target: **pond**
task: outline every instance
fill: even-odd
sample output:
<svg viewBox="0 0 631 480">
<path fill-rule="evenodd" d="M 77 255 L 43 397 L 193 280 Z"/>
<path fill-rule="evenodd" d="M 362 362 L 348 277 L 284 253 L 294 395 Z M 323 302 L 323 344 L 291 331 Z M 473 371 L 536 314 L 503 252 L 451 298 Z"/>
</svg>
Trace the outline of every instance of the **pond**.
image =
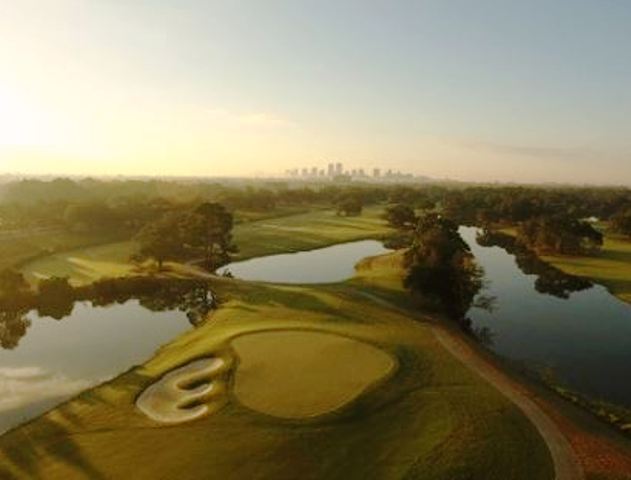
<svg viewBox="0 0 631 480">
<path fill-rule="evenodd" d="M 97 307 L 88 302 L 74 302 L 71 313 L 58 320 L 52 317 L 40 316 L 34 311 L 25 313 L 15 312 L 0 312 L 0 335 L 2 342 L 0 349 L 0 433 L 38 415 L 87 388 L 107 380 L 148 359 L 157 348 L 192 326 L 185 312 L 176 310 L 152 311 L 140 305 L 139 300 L 130 300 L 122 304 Z"/>
<path fill-rule="evenodd" d="M 508 248 L 489 246 L 492 242 L 476 241 L 477 228 L 461 227 L 460 233 L 470 246 L 477 261 L 484 269 L 489 288 L 483 293 L 496 298 L 492 312 L 474 307 L 468 312 L 475 330 L 485 329 L 490 335 L 490 348 L 502 356 L 539 371 L 551 374 L 557 383 L 595 399 L 601 399 L 631 408 L 631 384 L 628 380 L 631 361 L 631 306 L 619 300 L 602 287 L 565 274 L 553 268 Z"/>
<path fill-rule="evenodd" d="M 286 283 L 300 283 L 307 284 L 336 282 L 346 280 L 354 275 L 354 267 L 362 258 L 378 255 L 389 252 L 380 242 L 373 240 L 365 240 L 341 244 L 309 251 L 268 256 L 232 263 L 218 270 L 220 274 L 228 271 L 235 277 L 247 280 Z"/>
</svg>

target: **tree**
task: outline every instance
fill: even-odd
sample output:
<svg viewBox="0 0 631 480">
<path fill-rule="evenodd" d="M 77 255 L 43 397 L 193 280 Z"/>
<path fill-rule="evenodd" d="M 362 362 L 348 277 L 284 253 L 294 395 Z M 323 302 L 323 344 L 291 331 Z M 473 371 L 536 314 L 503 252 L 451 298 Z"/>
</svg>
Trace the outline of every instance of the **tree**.
<svg viewBox="0 0 631 480">
<path fill-rule="evenodd" d="M 619 212 L 611 217 L 611 227 L 613 231 L 621 234 L 627 236 L 631 237 L 631 208 L 629 208 Z"/>
<path fill-rule="evenodd" d="M 177 213 L 171 212 L 166 214 L 158 220 L 145 225 L 136 236 L 135 239 L 139 245 L 139 252 L 134 258 L 140 260 L 148 258 L 152 258 L 156 260 L 158 264 L 158 269 L 162 271 L 163 263 L 167 260 L 176 260 L 181 258 L 185 252 L 184 239 L 182 233 L 181 226 L 182 216 Z"/>
<path fill-rule="evenodd" d="M 397 204 L 392 206 L 387 207 L 385 214 L 385 218 L 392 227 L 399 229 L 408 229 L 413 228 L 417 219 L 413 208 L 403 204 Z"/>
<path fill-rule="evenodd" d="M 456 224 L 432 212 L 419 219 L 415 231 L 412 245 L 405 255 L 408 274 L 405 280 L 406 287 L 439 303 L 448 315 L 465 324 L 466 313 L 473 303 L 475 297 L 482 287 L 482 272 L 475 263 L 469 247 L 460 235 Z"/>
<path fill-rule="evenodd" d="M 337 215 L 350 216 L 357 216 L 361 215 L 363 208 L 363 204 L 362 199 L 355 195 L 348 195 L 341 198 L 337 200 L 336 204 L 337 210 Z"/>
<path fill-rule="evenodd" d="M 557 216 L 541 217 L 523 222 L 518 229 L 517 240 L 525 246 L 539 253 L 547 253 L 569 255 L 594 254 L 603 244 L 603 235 L 590 224 L 567 215 L 555 215 Z"/>
<path fill-rule="evenodd" d="M 205 265 L 208 270 L 213 271 L 217 268 L 225 263 L 229 260 L 231 252 L 235 251 L 235 247 L 232 242 L 232 230 L 234 222 L 233 216 L 222 204 L 206 202 L 198 206 L 195 210 L 193 215 L 188 217 L 185 228 L 187 232 L 185 236 L 188 242 L 193 246 L 203 247 L 205 256 Z"/>
</svg>

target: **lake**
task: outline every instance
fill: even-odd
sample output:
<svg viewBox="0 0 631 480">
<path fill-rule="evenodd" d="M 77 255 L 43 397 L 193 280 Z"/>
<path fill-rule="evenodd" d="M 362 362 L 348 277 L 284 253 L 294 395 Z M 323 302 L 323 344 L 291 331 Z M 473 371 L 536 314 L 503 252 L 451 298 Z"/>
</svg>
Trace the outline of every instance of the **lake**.
<svg viewBox="0 0 631 480">
<path fill-rule="evenodd" d="M 88 388 L 109 379 L 148 359 L 157 348 L 191 327 L 189 320 L 183 311 L 151 311 L 141 306 L 137 300 L 130 300 L 125 303 L 102 307 L 94 307 L 88 302 L 75 303 L 71 313 L 59 320 L 49 317 L 41 317 L 34 312 L 13 315 L 3 311 L 0 320 L 0 338 L 4 347 L 0 347 L 0 432 L 32 418 Z"/>
<path fill-rule="evenodd" d="M 232 263 L 217 270 L 221 274 L 228 271 L 237 278 L 254 281 L 260 281 L 284 283 L 300 283 L 307 284 L 336 282 L 346 280 L 354 275 L 354 267 L 362 258 L 378 255 L 389 252 L 380 242 L 373 240 L 363 240 L 307 251 L 294 253 L 274 255 Z"/>
<path fill-rule="evenodd" d="M 628 380 L 631 361 L 631 306 L 619 300 L 600 285 L 585 285 L 578 279 L 553 273 L 552 279 L 531 273 L 536 269 L 499 246 L 481 246 L 476 240 L 477 228 L 461 227 L 460 233 L 470 246 L 478 264 L 484 268 L 489 287 L 484 294 L 496 297 L 494 312 L 473 308 L 469 313 L 474 329 L 486 328 L 491 334 L 491 349 L 502 356 L 542 372 L 551 373 L 556 382 L 596 399 L 600 398 L 631 408 L 631 384 Z"/>
</svg>

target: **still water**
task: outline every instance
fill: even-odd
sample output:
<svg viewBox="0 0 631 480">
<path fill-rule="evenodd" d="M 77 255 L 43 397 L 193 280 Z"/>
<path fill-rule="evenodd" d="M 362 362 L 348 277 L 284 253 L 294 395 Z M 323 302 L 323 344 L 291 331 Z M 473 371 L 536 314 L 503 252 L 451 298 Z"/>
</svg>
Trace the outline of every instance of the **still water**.
<svg viewBox="0 0 631 480">
<path fill-rule="evenodd" d="M 586 286 L 579 284 L 574 292 L 554 292 L 559 284 L 572 285 L 573 281 L 563 281 L 556 277 L 552 280 L 532 273 L 532 269 L 518 267 L 516 256 L 497 246 L 484 247 L 476 242 L 476 228 L 461 227 L 460 232 L 470 246 L 477 261 L 484 268 L 489 287 L 485 294 L 496 297 L 495 310 L 490 312 L 477 308 L 470 309 L 469 315 L 475 329 L 486 328 L 491 334 L 490 348 L 502 356 L 553 375 L 557 382 L 576 391 L 631 408 L 631 383 L 629 379 L 629 367 L 631 363 L 631 306 L 619 300 L 600 285 Z M 551 290 L 554 294 L 540 292 Z"/>
<path fill-rule="evenodd" d="M 151 311 L 141 306 L 137 300 L 131 300 L 123 304 L 117 304 L 105 307 L 95 307 L 87 302 L 76 303 L 70 315 L 59 320 L 49 317 L 40 317 L 34 312 L 3 319 L 1 323 L 3 345 L 0 349 L 0 433 L 47 410 L 87 388 L 111 378 L 149 358 L 156 349 L 191 326 L 185 313 L 181 311 Z"/>
<path fill-rule="evenodd" d="M 326 283 L 342 281 L 353 276 L 355 266 L 362 258 L 378 255 L 389 252 L 380 242 L 373 240 L 364 240 L 303 252 L 266 256 L 233 263 L 219 269 L 218 273 L 228 271 L 238 278 L 247 280 L 286 283 Z"/>
</svg>

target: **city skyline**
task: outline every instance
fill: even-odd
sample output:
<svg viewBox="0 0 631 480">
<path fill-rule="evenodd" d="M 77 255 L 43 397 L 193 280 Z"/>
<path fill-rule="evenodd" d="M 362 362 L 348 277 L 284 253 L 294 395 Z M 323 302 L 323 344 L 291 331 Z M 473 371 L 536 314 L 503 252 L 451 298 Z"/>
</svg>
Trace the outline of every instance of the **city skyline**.
<svg viewBox="0 0 631 480">
<path fill-rule="evenodd" d="M 93 0 L 28 0 L 4 4 L 0 24 L 4 36 L 0 49 L 0 171 L 33 174 L 219 176 L 275 176 L 296 165 L 309 165 L 321 158 L 339 158 L 350 164 L 374 165 L 437 178 L 487 182 L 631 184 L 631 139 L 627 127 L 631 109 L 631 61 L 626 53 L 631 42 L 631 6 L 621 2 L 557 0 L 523 4 L 485 0 L 478 2 L 406 1 L 393 5 L 348 1 L 342 5 L 276 1 L 271 4 L 211 2 L 197 0 L 141 2 L 104 2 Z"/>
</svg>

